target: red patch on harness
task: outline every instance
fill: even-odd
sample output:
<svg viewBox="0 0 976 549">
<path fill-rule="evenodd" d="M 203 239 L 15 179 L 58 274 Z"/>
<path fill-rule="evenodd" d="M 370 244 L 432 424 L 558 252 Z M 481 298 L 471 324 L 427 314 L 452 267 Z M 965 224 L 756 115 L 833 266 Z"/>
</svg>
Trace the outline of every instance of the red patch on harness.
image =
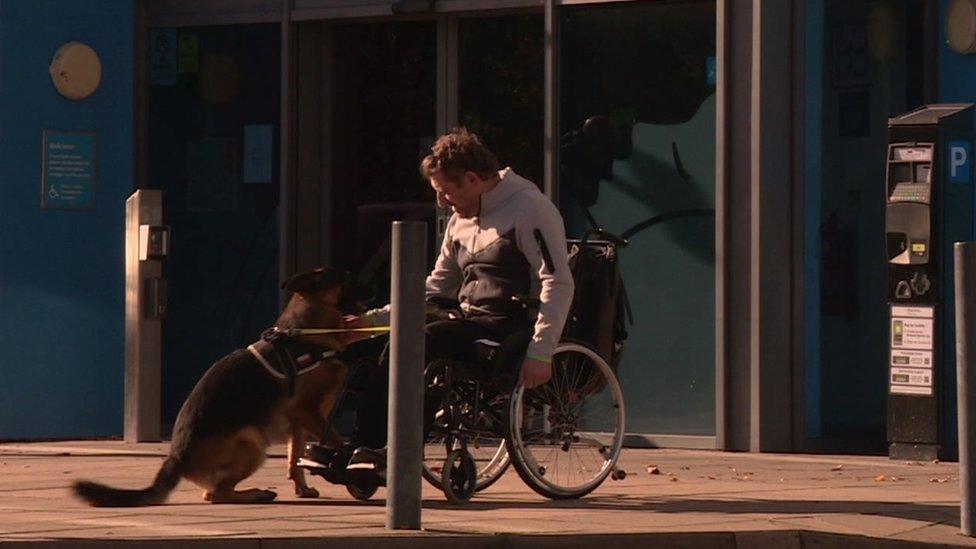
<svg viewBox="0 0 976 549">
<path fill-rule="evenodd" d="M 312 364 L 312 356 L 307 353 L 302 355 L 297 358 L 297 362 L 300 367 L 308 366 Z"/>
</svg>

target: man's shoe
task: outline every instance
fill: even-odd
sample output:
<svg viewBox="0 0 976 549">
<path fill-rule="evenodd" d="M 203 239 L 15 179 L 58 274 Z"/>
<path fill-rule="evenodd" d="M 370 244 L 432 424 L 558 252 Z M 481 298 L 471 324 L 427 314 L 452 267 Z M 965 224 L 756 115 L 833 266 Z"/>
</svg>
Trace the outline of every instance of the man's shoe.
<svg viewBox="0 0 976 549">
<path fill-rule="evenodd" d="M 386 448 L 378 449 L 374 449 L 363 446 L 356 449 L 353 453 L 346 468 L 347 471 L 371 471 L 381 476 L 385 477 L 386 465 Z"/>
<path fill-rule="evenodd" d="M 310 442 L 306 444 L 304 454 L 298 461 L 298 465 L 302 467 L 321 468 L 328 468 L 334 460 L 338 450 L 333 448 Z"/>
</svg>

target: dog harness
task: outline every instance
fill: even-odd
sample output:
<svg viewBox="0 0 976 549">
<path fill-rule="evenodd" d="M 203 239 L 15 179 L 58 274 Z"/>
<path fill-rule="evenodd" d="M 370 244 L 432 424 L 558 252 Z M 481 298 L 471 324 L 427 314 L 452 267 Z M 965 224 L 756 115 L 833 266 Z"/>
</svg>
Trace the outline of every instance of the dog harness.
<svg viewBox="0 0 976 549">
<path fill-rule="evenodd" d="M 322 352 L 318 348 L 298 341 L 279 330 L 272 328 L 263 333 L 261 339 L 249 345 L 247 349 L 254 356 L 270 375 L 287 383 L 289 397 L 294 394 L 296 378 L 320 366 L 324 360 L 334 357 L 337 352 L 330 350 Z"/>
</svg>

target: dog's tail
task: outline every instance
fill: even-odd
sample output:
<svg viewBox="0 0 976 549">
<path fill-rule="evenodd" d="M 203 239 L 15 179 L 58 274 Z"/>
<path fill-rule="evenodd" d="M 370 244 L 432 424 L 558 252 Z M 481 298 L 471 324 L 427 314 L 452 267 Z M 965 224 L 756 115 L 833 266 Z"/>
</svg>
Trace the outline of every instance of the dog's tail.
<svg viewBox="0 0 976 549">
<path fill-rule="evenodd" d="M 171 456 L 163 463 L 154 480 L 152 485 L 145 489 L 140 490 L 118 489 L 90 481 L 75 481 L 72 487 L 74 494 L 94 507 L 126 507 L 155 505 L 163 503 L 179 482 L 181 477 L 179 473 L 178 461 Z"/>
</svg>

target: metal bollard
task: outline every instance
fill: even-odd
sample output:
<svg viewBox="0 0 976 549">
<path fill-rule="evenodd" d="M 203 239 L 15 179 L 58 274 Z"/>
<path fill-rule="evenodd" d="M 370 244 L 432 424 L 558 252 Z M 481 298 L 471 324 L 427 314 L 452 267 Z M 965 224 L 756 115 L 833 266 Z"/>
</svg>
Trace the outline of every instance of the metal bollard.
<svg viewBox="0 0 976 549">
<path fill-rule="evenodd" d="M 976 281 L 976 242 L 958 242 L 954 244 L 955 273 L 955 319 L 958 420 L 961 530 L 964 535 L 972 536 L 976 518 L 976 479 L 973 462 L 976 458 L 976 435 L 973 431 L 976 426 L 976 345 Z"/>
<path fill-rule="evenodd" d="M 423 453 L 423 432 L 422 428 L 424 385 L 424 325 L 425 321 L 424 292 L 427 250 L 427 223 L 395 221 L 392 225 L 391 290 L 390 380 L 388 427 L 388 448 L 386 522 L 387 529 L 408 529 L 419 530 L 421 525 L 421 476 Z"/>
</svg>

